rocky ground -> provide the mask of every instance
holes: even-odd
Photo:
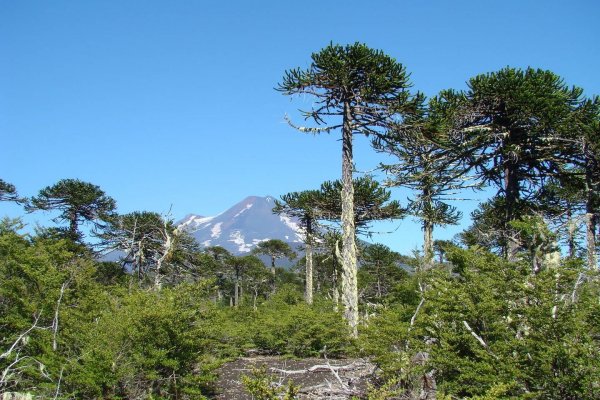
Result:
[[[268,356],[244,357],[221,366],[218,372],[219,376],[217,386],[219,393],[216,398],[220,400],[252,400],[251,396],[245,389],[241,381],[244,375],[252,376],[253,372],[263,367],[270,376],[270,380],[273,385],[287,386],[288,380],[292,380],[294,385],[300,386],[298,398],[303,400],[314,399],[344,400],[350,399],[354,396],[359,398],[363,397],[374,374],[375,366],[367,361],[360,359],[329,360],[323,359],[304,359],[298,360]]]

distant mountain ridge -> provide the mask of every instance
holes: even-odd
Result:
[[[249,254],[260,242],[272,239],[278,239],[288,243],[295,249],[302,243],[303,233],[301,228],[296,219],[281,215],[273,214],[274,198],[270,196],[263,197],[257,196],[249,196],[225,211],[215,216],[204,216],[193,214],[188,215],[177,223],[180,229],[184,229],[191,234],[202,247],[217,246],[223,247],[236,255]]]

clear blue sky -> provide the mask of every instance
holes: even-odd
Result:
[[[309,66],[310,54],[332,42],[342,44],[359,41],[392,55],[410,71],[415,88],[430,96],[445,88],[463,89],[469,77],[508,66],[549,68],[570,83],[583,87],[588,95],[600,94],[600,2],[594,0],[554,1],[461,1],[324,0],[295,1],[22,1],[0,0],[0,178],[15,184],[22,195],[31,196],[62,178],[78,178],[98,185],[117,201],[121,213],[145,209],[163,213],[171,209],[175,220],[189,213],[215,215],[249,195],[271,195],[277,197],[287,192],[315,188],[324,180],[335,179],[340,175],[340,148],[337,135],[313,137],[297,133],[283,122],[283,116],[303,105],[273,90],[286,69]],[[377,227],[383,231],[399,227],[394,234],[376,238],[380,241],[406,254],[422,244],[419,226],[407,220]],[[364,140],[357,141],[355,153],[358,170],[371,170],[381,159]],[[20,207],[0,202],[0,216],[22,214]],[[46,223],[42,214],[32,214],[26,221]],[[436,234],[440,238],[450,238],[458,228]],[[394,191],[393,197],[405,203],[406,193]],[[461,205],[468,212],[475,203]]]

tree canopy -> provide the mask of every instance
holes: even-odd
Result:
[[[68,231],[72,237],[77,238],[80,234],[79,228],[82,223],[91,223],[95,228],[99,228],[114,215],[116,204],[115,200],[108,196],[96,185],[76,179],[63,179],[53,185],[40,190],[39,194],[31,199],[31,203],[30,210],[56,210],[60,212],[59,216],[55,218],[55,222],[69,222]]]
[[[13,201],[18,202],[21,200],[18,195],[17,191],[14,185],[1,179],[0,180],[0,201]]]

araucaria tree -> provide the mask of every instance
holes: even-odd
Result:
[[[415,121],[412,131],[408,136],[405,132],[396,132],[392,130],[389,134],[389,138],[384,141],[372,141],[376,150],[385,152],[397,158],[398,164],[386,165],[382,164],[381,168],[389,175],[387,186],[402,186],[413,190],[415,194],[413,198],[409,199],[408,212],[421,220],[424,237],[423,253],[425,267],[432,267],[434,252],[433,230],[435,226],[456,225],[462,216],[461,212],[446,202],[466,187],[477,188],[465,173],[463,165],[452,160],[447,151],[441,148],[427,138],[432,132],[438,129],[432,117],[420,121]]]
[[[542,184],[558,170],[558,166],[562,163],[561,150],[565,148],[563,139],[572,115],[583,102],[582,89],[575,87],[568,87],[560,77],[549,71],[530,68],[523,70],[506,67],[500,71],[476,76],[468,82],[469,89],[465,92],[445,91],[432,101],[432,106],[441,112],[445,112],[450,125],[444,131],[449,132],[447,146],[456,150],[457,157],[474,169],[481,180],[498,188],[498,195],[502,200],[502,210],[505,252],[508,259],[514,261],[522,243],[511,223],[527,212],[528,204],[535,200]]]
[[[260,242],[257,246],[253,251],[253,254],[266,255],[270,257],[271,261],[271,272],[274,276],[276,272],[275,267],[275,259],[286,258],[290,260],[294,259],[297,256],[288,243],[278,239],[271,239],[263,242]]]
[[[308,94],[315,98],[314,108],[302,112],[305,119],[311,119],[316,123],[317,127],[299,127],[292,125],[301,131],[314,134],[341,130],[342,142],[342,243],[342,296],[346,318],[354,335],[357,336],[358,314],[357,268],[354,218],[353,167],[353,134],[382,135],[390,124],[400,122],[404,114],[413,112],[423,100],[421,95],[412,95],[409,90],[410,86],[409,77],[403,65],[380,51],[372,49],[360,43],[343,46],[332,44],[311,56],[312,62],[307,69],[294,69],[286,71],[282,81],[276,89],[287,95]]]
[[[353,179],[354,205],[354,225],[357,233],[362,234],[371,235],[370,224],[375,221],[399,219],[403,217],[406,211],[397,200],[390,200],[391,192],[382,186],[370,176],[367,176]],[[340,200],[340,194],[343,189],[342,183],[338,180],[334,181],[326,181],[321,185],[320,190],[319,219],[337,223],[342,221],[343,209],[343,204]]]
[[[275,200],[275,205],[273,212],[280,215],[285,215],[298,218],[305,235],[304,239],[305,249],[305,300],[308,304],[312,304],[313,298],[313,255],[314,233],[315,224],[319,216],[318,205],[320,192],[316,190],[305,190],[307,191],[289,193],[281,196],[281,201]]]
[[[18,202],[21,200],[18,196],[15,186],[1,179],[0,180],[0,201],[13,201]]]
[[[51,186],[47,187],[41,190],[37,196],[31,199],[31,203],[30,210],[57,210],[62,213],[54,220],[57,222],[69,222],[68,232],[71,237],[75,239],[80,237],[79,226],[85,222],[90,222],[97,228],[102,226],[102,222],[109,220],[114,214],[116,208],[116,204],[115,200],[108,196],[96,185],[76,179],[64,179]]]

